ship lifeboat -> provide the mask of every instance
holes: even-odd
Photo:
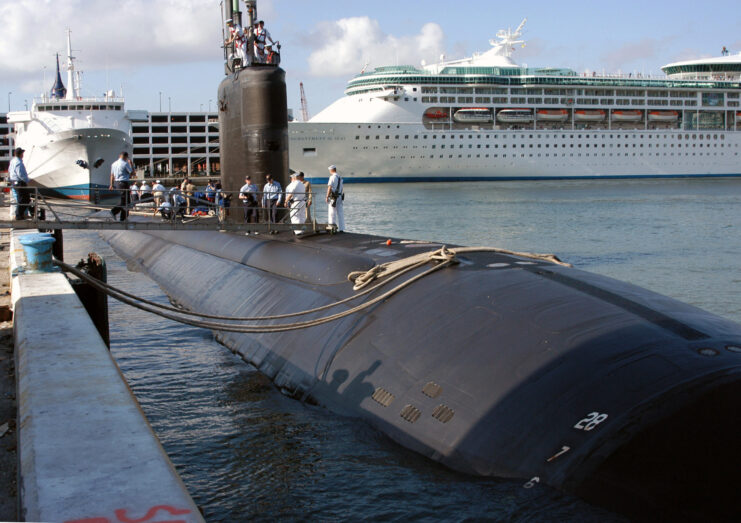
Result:
[[[442,109],[429,109],[423,114],[424,118],[436,120],[446,119],[450,116],[448,110]]]
[[[527,123],[533,121],[533,111],[530,109],[502,109],[497,114],[497,120],[503,123]]]
[[[613,110],[611,115],[612,121],[617,122],[637,122],[643,120],[643,112],[639,110]]]
[[[600,109],[596,110],[588,110],[580,109],[574,111],[574,121],[591,122],[597,122],[605,120],[606,115],[605,111]]]
[[[563,122],[568,119],[568,111],[565,109],[541,109],[537,111],[537,119],[540,121],[548,121]]]
[[[679,116],[678,111],[650,111],[648,114],[648,120],[655,122],[674,122],[678,120]]]
[[[486,108],[467,108],[458,110],[454,113],[453,118],[456,122],[463,123],[487,123],[492,121],[492,114],[490,109]]]

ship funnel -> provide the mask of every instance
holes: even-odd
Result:
[[[50,92],[51,98],[60,99],[64,99],[66,95],[67,91],[62,81],[60,71],[59,60],[59,56],[57,53],[56,58],[56,80]]]

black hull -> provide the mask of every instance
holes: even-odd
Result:
[[[741,432],[741,325],[632,285],[551,263],[492,253],[466,254],[462,264],[436,272],[361,315],[301,331],[257,335],[216,333],[222,342],[272,379],[284,392],[304,400],[315,401],[336,412],[365,419],[403,445],[459,471],[478,475],[520,478],[528,489],[542,482],[636,517],[732,519],[741,511],[741,503],[735,493],[741,453],[735,439]],[[124,259],[137,263],[177,302],[199,312],[238,316],[278,314],[317,307],[352,294],[347,273],[436,248],[432,245],[385,245],[385,239],[353,234],[277,240],[207,232],[104,232],[104,236]]]

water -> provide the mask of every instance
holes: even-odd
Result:
[[[174,324],[111,301],[112,352],[176,468],[209,521],[296,519],[325,520],[381,519],[404,520],[616,521],[619,517],[546,487],[522,488],[523,481],[477,478],[458,474],[398,446],[362,422],[299,403],[280,394],[255,369],[212,340],[210,332]],[[736,320],[741,320],[738,296],[741,279],[738,233],[741,180],[673,180],[631,181],[603,181],[363,185],[347,185],[346,218],[352,231],[469,245],[494,245],[512,249],[555,253],[580,268],[631,281]],[[143,274],[128,272],[125,265],[96,234],[69,231],[64,238],[68,261],[94,250],[107,258],[110,282],[150,299],[167,302],[161,290]]]

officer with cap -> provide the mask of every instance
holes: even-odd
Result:
[[[345,228],[344,214],[343,210],[344,192],[343,181],[341,177],[338,173],[335,164],[328,167],[330,174],[327,187],[326,200],[328,204],[328,224],[336,226],[338,231],[342,232]]]
[[[14,155],[9,165],[8,172],[8,178],[11,183],[16,204],[15,215],[15,220],[21,220],[25,219],[27,213],[30,213],[30,194],[27,188],[29,182],[29,178],[23,160],[25,150],[19,147],[14,150]]]

